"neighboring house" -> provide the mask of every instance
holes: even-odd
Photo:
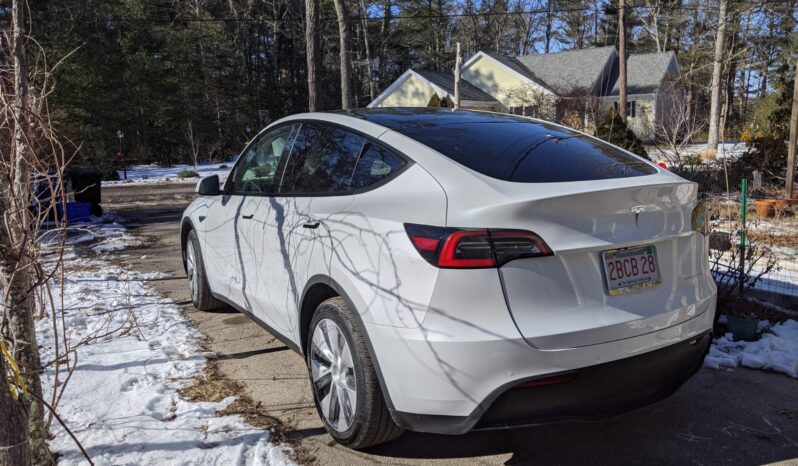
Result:
[[[611,47],[573,50],[556,53],[513,57],[479,51],[463,65],[461,77],[461,107],[520,114],[560,121],[569,126],[583,129],[591,127],[599,115],[618,102],[618,55],[616,49]],[[673,89],[673,81],[681,76],[674,52],[630,55],[627,61],[627,113],[630,128],[642,139],[648,141],[655,139],[659,128],[671,124],[670,111],[683,95]],[[371,102],[368,107],[411,107],[426,106],[433,93],[454,97],[454,73],[409,70]]]

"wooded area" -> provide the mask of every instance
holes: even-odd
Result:
[[[300,111],[363,107],[409,67],[450,72],[454,68],[456,42],[461,42],[465,59],[480,50],[511,55],[523,55],[618,44],[618,4],[616,0],[308,0],[185,0],[53,0],[31,4],[31,30],[49,64],[68,56],[55,76],[57,82],[51,101],[60,130],[72,143],[84,163],[110,168],[121,143],[115,132],[124,131],[123,147],[131,160],[163,163],[226,158],[239,152],[243,143],[263,126],[258,111],[267,110],[272,120]],[[790,94],[796,45],[795,4],[788,0],[750,1],[640,0],[626,3],[627,53],[674,50],[677,54],[692,116],[707,119],[711,111],[725,123],[724,138],[739,138],[744,129],[772,133],[768,120],[782,94]],[[317,76],[318,97],[309,96],[307,77]],[[717,83],[715,106],[711,106],[713,76]],[[314,4],[318,9],[318,34],[314,20]],[[305,50],[319,50],[315,61]],[[706,140],[703,131],[694,137]]]

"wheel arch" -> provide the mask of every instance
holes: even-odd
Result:
[[[303,291],[300,303],[300,317],[299,321],[300,345],[303,357],[307,355],[308,335],[312,318],[317,307],[326,300],[333,297],[341,297],[354,312],[352,313],[358,321],[368,347],[386,405],[390,410],[394,409],[382,372],[376,353],[361,316],[360,311],[340,284],[330,277],[320,274],[310,278]]]
[[[186,217],[181,221],[180,232],[180,237],[181,259],[185,271],[186,266],[185,253],[185,249],[189,232],[193,230],[196,230],[190,218]]]

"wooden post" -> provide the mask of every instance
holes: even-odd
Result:
[[[790,129],[786,176],[785,195],[786,199],[793,199],[793,193],[795,173],[796,155],[796,144],[798,137],[798,77],[796,77],[794,85],[794,91],[792,101],[792,107],[790,123]],[[796,68],[798,71],[798,62],[796,62]]]
[[[456,47],[456,60],[454,74],[454,108],[459,110],[460,106],[461,96],[460,92],[461,78],[462,59],[461,50],[461,46],[459,42],[457,42]]]
[[[619,46],[619,95],[618,112],[624,124],[628,123],[627,122],[626,106],[627,102],[627,83],[626,42],[625,19],[625,0],[619,0],[618,20]]]

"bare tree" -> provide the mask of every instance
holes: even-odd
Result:
[[[542,90],[538,87],[530,85],[525,85],[514,88],[508,90],[506,94],[508,100],[514,103],[512,110],[526,116],[550,120],[554,119],[555,113],[556,98],[553,95]]]
[[[711,87],[710,114],[707,148],[714,151],[717,150],[720,119],[722,67],[725,48],[725,34],[728,0],[720,0],[720,6],[718,16],[718,23],[715,46]]]
[[[351,80],[351,57],[349,48],[351,32],[349,22],[348,12],[345,0],[334,0],[334,4],[338,22],[340,50],[340,67],[341,87],[342,109],[350,109],[352,105]]]
[[[373,73],[373,66],[371,50],[369,38],[368,25],[368,15],[366,6],[364,0],[359,0],[362,18],[361,19],[362,24],[366,63],[369,94],[370,100],[373,101],[375,97],[375,85]]]
[[[688,144],[692,142],[694,138],[705,131],[707,126],[707,120],[698,113],[691,110],[691,103],[687,98],[687,92],[681,82],[665,83],[660,93],[660,100],[658,104],[659,117],[655,119],[655,130],[656,139],[664,146],[660,152],[673,163],[681,165],[683,148]]]
[[[308,99],[308,109],[312,112],[321,110],[319,88],[319,74],[321,67],[320,38],[321,33],[319,0],[305,0],[306,13],[305,30],[307,65]]]
[[[24,5],[19,0],[12,2],[12,21],[11,56],[13,63],[13,82],[2,82],[3,90],[4,128],[13,128],[13,132],[3,137],[3,154],[0,165],[0,197],[4,208],[0,222],[0,277],[5,293],[1,326],[3,333],[0,337],[12,346],[2,357],[11,356],[19,366],[24,383],[31,395],[24,397],[25,416],[0,427],[0,438],[23,439],[24,444],[4,443],[3,445],[15,445],[16,453],[11,450],[0,450],[0,463],[6,460],[3,455],[18,455],[31,461],[44,461],[50,455],[46,442],[47,434],[44,424],[41,383],[39,377],[41,369],[35,333],[34,317],[36,304],[33,292],[36,284],[36,232],[32,215],[29,209],[31,198],[32,157],[28,133],[31,126],[39,122],[29,119],[30,101],[28,80],[27,39],[24,27]],[[28,428],[21,433],[6,432],[6,428],[19,428],[26,423]],[[11,415],[20,413],[18,408],[11,406]],[[13,95],[13,102],[5,97]],[[8,385],[4,384],[0,390],[5,390]]]

